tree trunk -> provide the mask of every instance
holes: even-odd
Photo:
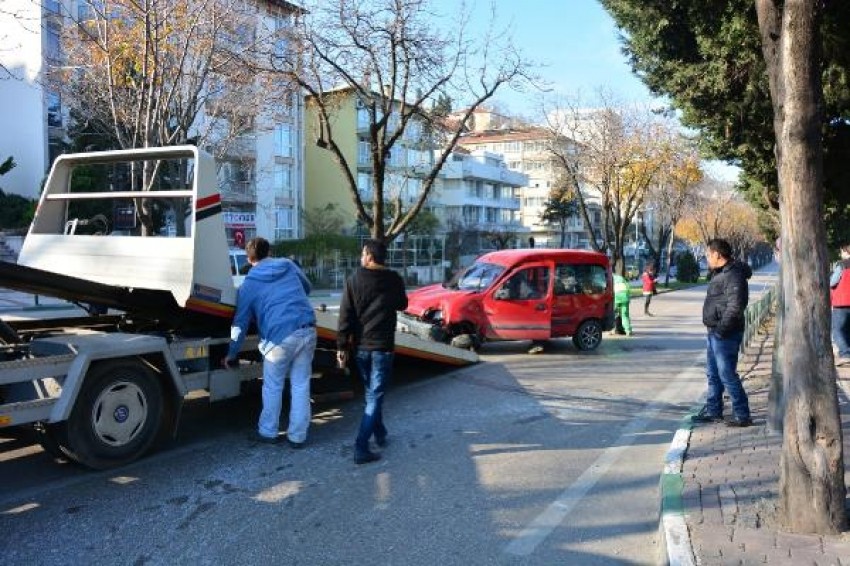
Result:
[[[820,128],[821,124],[822,86],[820,79],[819,1],[815,0],[756,0],[771,82],[771,94],[774,105],[783,253],[788,259],[783,268],[785,350],[782,359],[782,371],[785,376],[786,407],[780,484],[781,510],[786,528],[794,532],[837,533],[845,527],[845,494],[842,437],[837,399],[835,368],[830,348],[830,317],[827,287],[827,268],[826,237],[823,222],[823,158]],[[778,52],[769,50],[778,39]],[[778,37],[775,27],[781,21]]]

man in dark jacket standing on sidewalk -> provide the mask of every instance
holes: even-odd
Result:
[[[707,329],[707,371],[708,389],[705,407],[692,419],[697,422],[717,422],[722,420],[724,390],[730,395],[734,417],[725,421],[728,426],[743,427],[752,425],[747,395],[736,370],[739,352],[744,332],[744,312],[748,303],[748,280],[753,273],[748,265],[731,259],[731,248],[727,240],[715,239],[707,243],[707,257],[709,268],[713,271],[703,308],[703,322]]]
[[[407,297],[403,281],[398,274],[384,266],[386,258],[386,245],[376,240],[367,240],[364,244],[361,256],[361,266],[347,279],[341,301],[338,328],[338,362],[341,366],[347,363],[349,351],[353,350],[357,367],[365,386],[365,407],[355,445],[354,461],[358,464],[369,463],[380,459],[380,454],[370,451],[369,442],[373,435],[377,445],[382,448],[387,442],[387,430],[383,422],[382,408],[384,393],[390,379],[393,360],[396,311],[407,308]]]

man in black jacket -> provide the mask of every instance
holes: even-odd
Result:
[[[397,273],[385,267],[386,249],[384,244],[376,240],[366,240],[361,255],[361,266],[347,279],[341,301],[338,328],[338,363],[342,366],[346,365],[349,350],[354,348],[356,365],[365,387],[365,407],[355,445],[354,461],[358,464],[369,463],[380,459],[380,454],[370,451],[369,441],[373,435],[377,445],[383,448],[387,442],[387,430],[383,422],[382,409],[384,393],[390,379],[393,360],[396,312],[407,308],[407,297],[403,281]]]
[[[703,322],[707,329],[707,371],[708,389],[705,407],[692,419],[697,422],[718,422],[722,420],[724,388],[731,398],[733,417],[725,421],[728,426],[743,427],[752,425],[747,395],[736,371],[739,352],[744,332],[744,312],[748,303],[748,280],[753,273],[748,265],[731,259],[731,248],[727,240],[713,239],[707,245],[707,261],[712,274],[703,308]]]

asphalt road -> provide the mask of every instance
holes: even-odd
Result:
[[[553,341],[543,355],[527,355],[527,343],[486,344],[482,364],[447,373],[433,368],[398,365],[395,385],[387,396],[386,417],[391,442],[379,463],[357,467],[352,461],[352,443],[362,407],[358,401],[316,407],[308,448],[296,452],[284,446],[259,445],[248,440],[258,409],[256,395],[211,406],[201,399],[190,402],[177,441],[137,463],[112,472],[88,472],[56,463],[25,439],[0,438],[0,563],[7,564],[441,564],[651,564],[658,558],[658,484],[664,454],[681,419],[704,391],[700,313],[705,287],[656,296],[653,303],[654,318],[643,317],[641,301],[632,302],[635,337],[606,337],[597,352],[580,353],[566,340]],[[758,275],[752,285],[755,295],[766,278]]]

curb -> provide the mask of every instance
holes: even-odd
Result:
[[[696,562],[688,528],[685,519],[682,495],[684,482],[681,474],[693,427],[692,416],[697,414],[703,404],[702,398],[683,419],[665,456],[664,467],[660,480],[661,504],[659,528],[662,552],[660,563],[675,566],[695,566]],[[837,379],[837,386],[850,400],[850,378],[843,378],[839,375]]]
[[[692,416],[697,414],[702,405],[701,401],[695,405],[682,421],[665,456],[663,472],[660,479],[661,503],[659,531],[664,552],[660,563],[675,566],[692,566],[696,564],[688,529],[685,519],[682,499],[683,485],[682,469],[692,430]]]

